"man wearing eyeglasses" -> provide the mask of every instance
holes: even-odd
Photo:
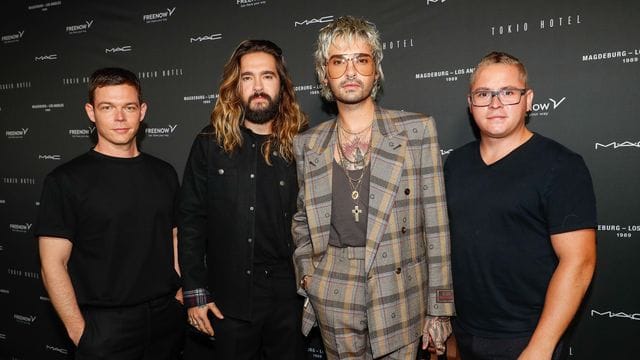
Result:
[[[575,314],[591,281],[596,259],[595,233],[596,219],[595,199],[590,174],[582,158],[558,143],[528,129],[525,118],[533,103],[533,90],[528,87],[526,68],[517,58],[505,53],[493,52],[482,58],[470,80],[469,108],[479,131],[480,139],[453,151],[445,163],[445,174],[451,231],[453,271],[455,285],[457,317],[453,321],[455,335],[462,359],[560,359],[562,351],[562,336]]]
[[[378,32],[374,25],[364,20],[346,16],[337,19],[320,31],[315,57],[316,69],[325,99],[336,102],[338,115],[294,139],[294,146],[299,182],[298,210],[293,219],[294,257],[300,293],[308,298],[303,315],[303,331],[306,335],[317,320],[327,356],[331,359],[416,359],[421,335],[424,347],[439,353],[444,352],[444,342],[451,331],[449,317],[454,313],[449,254],[449,234],[440,151],[433,119],[420,114],[383,109],[374,102],[382,80],[382,51]]]

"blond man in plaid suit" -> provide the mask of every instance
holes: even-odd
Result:
[[[301,294],[307,297],[303,318],[303,331],[306,335],[316,322],[319,326],[327,357],[331,359],[416,359],[421,335],[423,347],[441,354],[450,331],[449,316],[454,314],[448,222],[439,146],[433,119],[420,114],[382,109],[374,101],[383,76],[381,65],[382,53],[378,33],[374,25],[364,20],[346,16],[337,19],[320,31],[316,55],[316,68],[325,99],[336,102],[338,113],[337,118],[319,125],[294,139],[294,146],[299,182],[298,210],[293,219],[294,259]]]

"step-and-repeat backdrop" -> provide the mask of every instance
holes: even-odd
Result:
[[[2,2],[0,12],[0,357],[10,359],[66,359],[73,351],[41,283],[37,244],[32,233],[43,177],[56,166],[91,148],[95,130],[84,113],[88,75],[98,67],[119,66],[131,69],[142,79],[144,96],[149,106],[141,142],[143,150],[167,160],[181,173],[194,135],[206,124],[217,96],[222,67],[239,41],[249,38],[271,39],[283,48],[301,105],[314,125],[331,116],[332,108],[322,102],[311,59],[318,29],[334,18],[347,14],[366,17],[378,26],[383,40],[385,81],[379,103],[387,107],[431,114],[437,119],[443,158],[457,147],[474,139],[466,104],[469,74],[481,56],[492,50],[508,51],[527,64],[535,97],[529,125],[533,130],[555,139],[584,156],[592,174],[597,196],[599,217],[597,274],[583,307],[576,318],[569,342],[571,359],[637,359],[640,345],[640,256],[640,66],[640,2],[633,0],[542,0],[522,2],[501,0],[404,0],[300,1],[296,0],[140,1],[57,1],[32,0]],[[320,347],[310,345],[310,358],[323,358]]]

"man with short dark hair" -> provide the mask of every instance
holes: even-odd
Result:
[[[84,106],[88,117],[96,125],[97,143],[92,150],[56,168],[45,178],[35,233],[38,237],[43,281],[53,305],[62,320],[73,343],[77,346],[76,359],[149,359],[177,359],[180,353],[185,314],[181,299],[176,251],[177,247],[175,210],[179,183],[177,174],[170,164],[138,150],[136,136],[148,106],[142,100],[139,80],[133,72],[118,68],[105,68],[94,71],[89,82],[89,102]]]
[[[274,42],[264,40],[245,40],[237,47],[224,68],[218,99],[211,115],[211,124],[204,128],[194,141],[184,173],[180,206],[180,260],[184,278],[185,299],[191,325],[202,333],[216,338],[209,346],[215,359],[259,359],[297,360],[303,357],[300,323],[302,300],[297,294],[292,261],[291,218],[295,209],[297,189],[292,146],[293,137],[306,126],[306,118],[297,104],[292,83],[286,68],[282,51]]]
[[[533,90],[529,87],[525,66],[516,58],[506,53],[492,52],[482,59],[471,76],[468,104],[481,138],[453,151],[444,165],[451,227],[453,273],[455,280],[457,315],[452,324],[462,359],[558,359],[562,349],[561,337],[574,316],[589,285],[594,270],[596,253],[595,236],[596,217],[595,198],[589,172],[582,158],[558,143],[527,129],[526,116],[533,104]]]
[[[305,309],[303,327],[306,335],[315,321],[319,325],[327,357],[331,359],[416,359],[421,335],[424,349],[430,344],[430,351],[444,353],[444,343],[450,332],[449,318],[454,312],[449,256],[449,233],[440,150],[433,118],[414,113],[384,109],[377,106],[374,100],[382,80],[382,50],[377,29],[367,20],[346,16],[336,19],[320,31],[315,55],[316,69],[325,99],[336,102],[338,113],[336,118],[321,124],[299,136],[294,141],[299,183],[298,210],[292,223],[296,249],[294,257],[301,293],[310,299]]]

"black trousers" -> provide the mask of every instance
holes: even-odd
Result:
[[[303,347],[303,336],[301,332],[302,298],[296,294],[296,287],[295,280],[290,271],[281,274],[266,267],[254,266],[254,273],[252,303],[252,313],[250,321],[235,319],[227,316],[222,320],[209,316],[215,333],[214,340],[192,329],[187,336],[183,359],[188,360],[214,359],[219,360],[299,360],[305,358]],[[221,308],[223,315],[225,310]]]
[[[475,336],[465,331],[456,325],[454,320],[453,325],[453,329],[456,340],[459,353],[462,360],[516,360],[529,343],[530,336],[514,338],[488,338]],[[552,360],[560,360],[562,353],[564,342],[561,338],[552,356]]]
[[[182,349],[186,324],[186,310],[172,295],[133,306],[113,308],[99,308],[93,307],[83,308],[82,312],[85,319],[85,329],[79,341],[75,356],[75,360],[171,360],[178,359]]]

